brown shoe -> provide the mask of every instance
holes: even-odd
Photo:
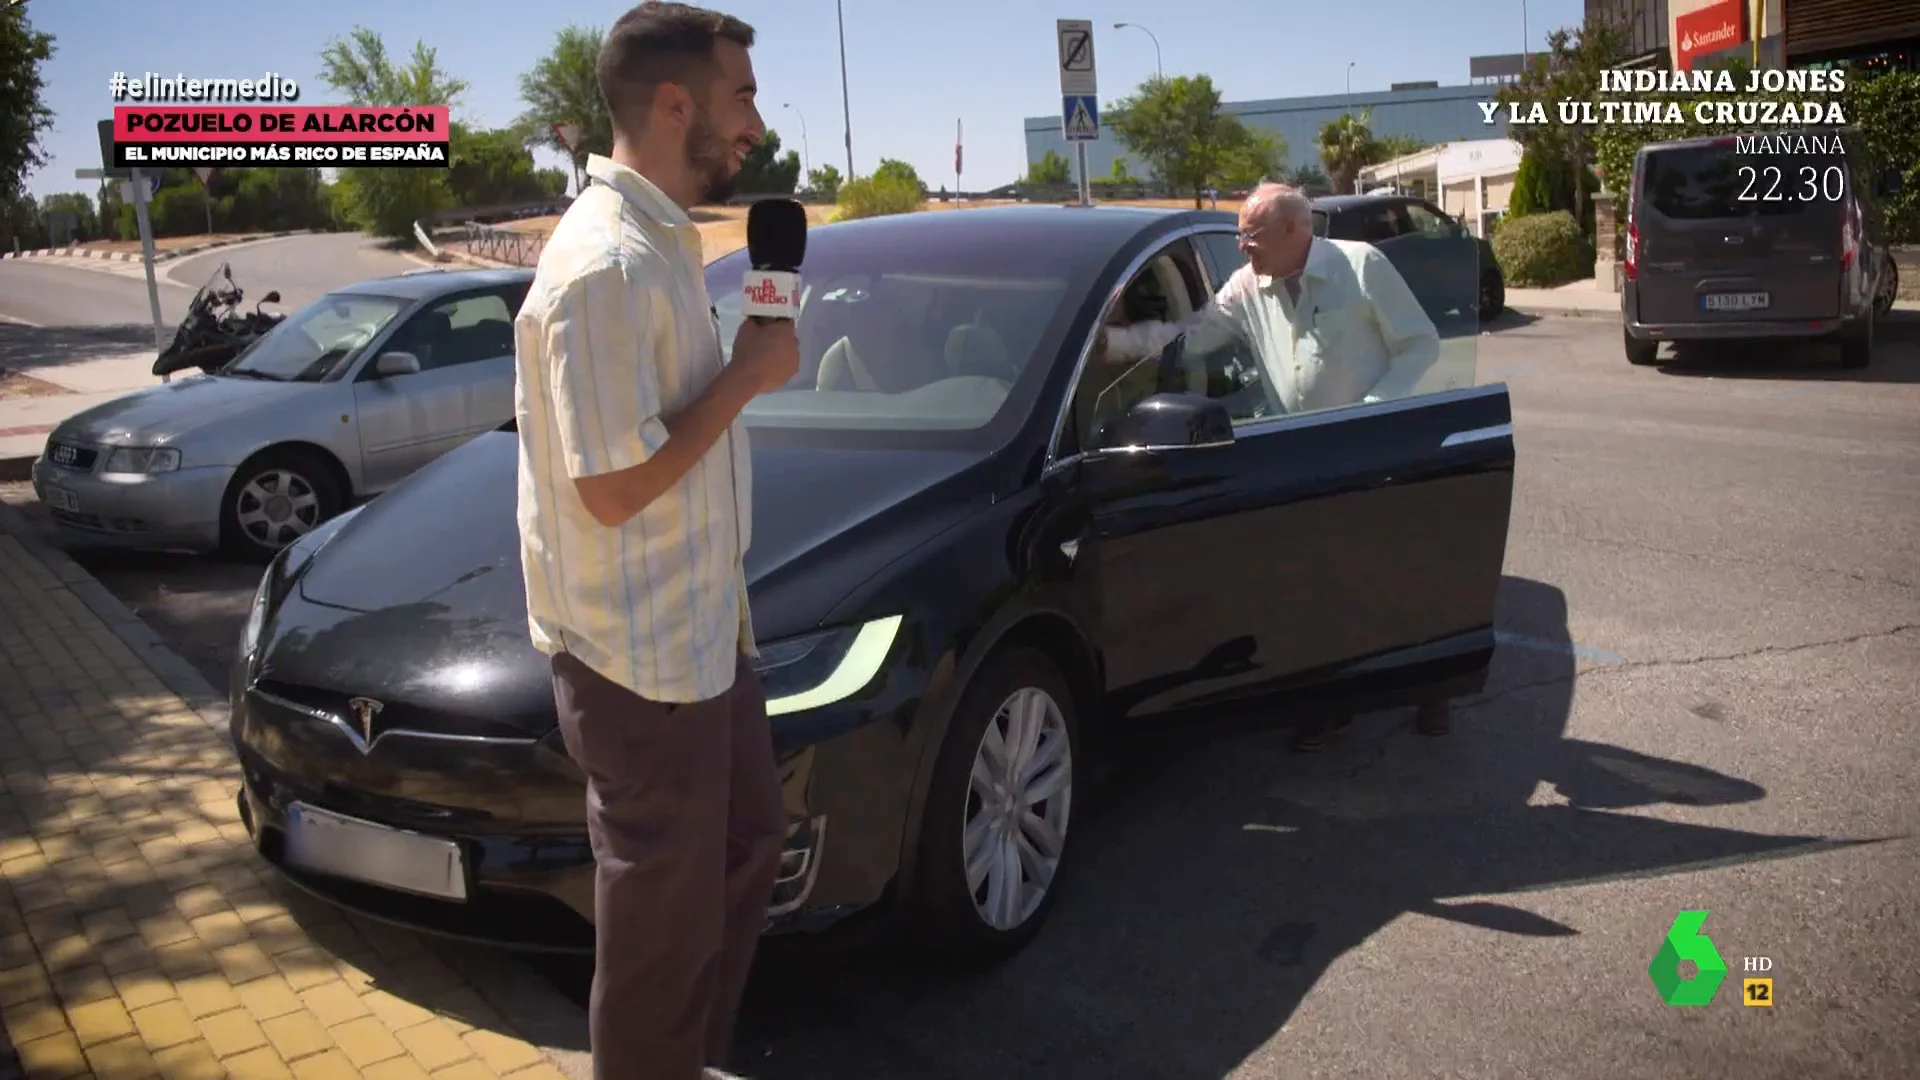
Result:
[[[1440,701],[1423,704],[1417,709],[1415,717],[1415,728],[1421,735],[1436,737],[1448,735],[1451,731],[1451,707],[1449,702]]]

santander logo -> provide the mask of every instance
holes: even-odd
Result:
[[[1683,47],[1690,50],[1714,46],[1737,41],[1739,37],[1739,30],[1732,21],[1726,21],[1718,28],[1692,37],[1690,45],[1683,41]]]

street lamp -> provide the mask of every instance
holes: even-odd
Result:
[[[847,156],[847,180],[855,179],[851,136],[850,105],[849,101],[844,34],[843,0],[836,0],[836,16],[838,25],[840,61],[843,95],[843,119],[845,127],[845,144]]]
[[[1114,23],[1114,29],[1132,28],[1141,30],[1148,35],[1153,42],[1156,55],[1156,73],[1164,81],[1164,73],[1162,68],[1160,46],[1155,35],[1149,30],[1143,26],[1124,22]]]
[[[810,172],[810,154],[807,133],[807,128],[803,113],[796,107],[789,103],[783,103],[782,108],[794,111],[799,120],[802,130],[803,145],[802,149],[803,165],[803,172]]]
[[[1346,94],[1351,95],[1351,72],[1357,62],[1351,62],[1347,65],[1346,74]]]

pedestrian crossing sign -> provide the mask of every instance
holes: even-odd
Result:
[[[1100,136],[1097,98],[1093,95],[1063,95],[1063,134],[1066,141],[1096,141]]]

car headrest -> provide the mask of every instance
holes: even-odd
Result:
[[[991,326],[983,323],[969,323],[956,327],[949,333],[944,349],[944,357],[949,371],[954,374],[1005,375],[1009,366],[1010,356],[1003,339]]]

